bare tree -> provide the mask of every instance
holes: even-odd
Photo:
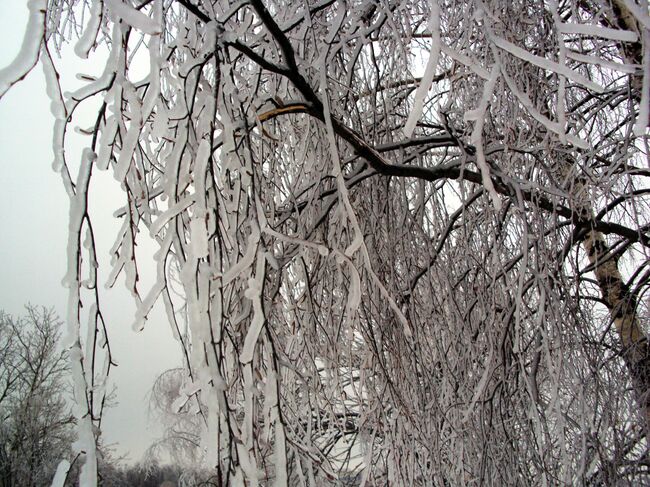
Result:
[[[202,423],[202,454],[218,485],[323,485],[354,481],[366,485],[425,485],[636,484],[650,481],[646,439],[650,417],[650,360],[647,340],[648,238],[648,119],[650,94],[649,15],[644,0],[456,0],[318,1],[266,0],[32,1],[32,28],[18,60],[0,75],[0,95],[40,60],[45,70],[55,115],[55,168],[60,171],[71,200],[69,255],[70,327],[77,391],[86,391],[87,414],[78,426],[87,456],[84,483],[93,484],[92,442],[101,411],[94,386],[98,348],[80,346],[81,304],[91,302],[90,342],[106,344],[100,310],[92,227],[86,204],[92,171],[110,169],[124,189],[123,226],[113,248],[114,264],[109,284],[122,272],[139,306],[135,328],[142,328],[155,301],[162,298],[186,359],[186,377],[177,404],[192,403]],[[75,52],[83,58],[101,44],[109,50],[104,73],[70,94],[59,84],[54,51],[76,36]],[[100,107],[88,133],[88,147],[74,164],[65,151],[67,127],[76,120],[77,108],[98,98]],[[140,289],[135,249],[139,232],[146,230],[158,243],[158,279],[151,289]]]
[[[61,323],[52,310],[27,306],[27,315],[16,319],[0,311],[0,485],[4,487],[25,486],[42,486],[50,481],[60,459],[69,455],[74,431],[72,417],[65,399],[68,376],[68,363],[66,354],[60,348]]]
[[[191,401],[183,400],[183,388],[187,375],[185,368],[173,368],[165,371],[156,379],[149,396],[150,411],[153,420],[164,426],[162,436],[152,443],[145,453],[144,463],[153,463],[170,458],[174,464],[191,471],[201,465],[202,456],[201,437],[203,422],[195,403]]]

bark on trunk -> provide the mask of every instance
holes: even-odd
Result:
[[[621,354],[630,373],[632,381],[645,423],[645,427],[650,427],[650,348],[648,344],[648,340],[640,326],[636,311],[637,305],[636,298],[622,279],[618,266],[617,259],[612,256],[603,235],[599,232],[590,231],[584,242],[584,246],[595,273],[604,300],[609,309],[612,320],[616,328],[622,347]]]
[[[613,256],[602,233],[591,230],[584,241],[584,246],[595,273],[602,296],[610,312],[611,318],[616,328],[622,347],[621,354],[630,373],[631,379],[645,422],[646,431],[650,430],[650,348],[647,337],[640,326],[636,310],[637,306],[636,297],[623,281],[619,268],[617,258]],[[639,37],[638,42],[620,44],[621,53],[628,63],[639,64],[643,62],[642,30],[623,0],[613,0],[611,4],[613,17],[612,26],[637,33]],[[632,95],[637,102],[641,100],[642,75],[631,75]],[[593,212],[589,203],[584,202],[579,209],[583,215],[588,215],[593,219]],[[577,194],[582,194],[586,181],[580,180],[576,186]]]
[[[628,369],[636,398],[639,404],[646,431],[650,431],[650,348],[648,340],[639,323],[637,312],[637,301],[635,296],[623,281],[619,268],[617,257],[613,255],[602,233],[591,228],[582,242],[596,277],[603,300],[608,308],[621,345],[620,353]],[[590,200],[587,179],[575,176],[572,172],[575,165],[568,160],[560,171],[566,181],[575,180],[571,193],[577,213],[582,216],[579,224],[590,225],[594,218],[594,214]]]

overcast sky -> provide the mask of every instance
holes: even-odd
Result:
[[[61,285],[66,266],[65,250],[67,239],[68,201],[59,175],[52,170],[52,116],[49,111],[49,101],[45,93],[44,79],[41,67],[37,66],[24,81],[14,87],[0,101],[0,229],[0,308],[11,314],[21,314],[26,303],[54,307],[64,320],[67,292]],[[161,371],[180,364],[180,356],[161,306],[157,306],[143,333],[136,333],[131,330],[135,308],[130,294],[126,292],[121,278],[115,290],[103,290],[102,300],[109,327],[109,337],[118,366],[112,373],[112,381],[117,387],[117,405],[106,413],[102,429],[105,443],[114,444],[118,454],[127,455],[130,461],[138,460],[152,439],[161,433],[158,425],[147,420],[147,394],[155,378]],[[108,253],[120,224],[111,214],[121,205],[122,197],[119,187],[110,174],[95,172],[90,210],[97,234],[100,263],[100,283],[104,284],[109,271]],[[0,6],[0,68],[11,62],[19,49],[27,16],[26,2],[2,0]],[[71,81],[79,70],[97,73],[101,68],[101,59],[96,56],[86,64],[57,61],[64,81]],[[84,138],[77,136],[65,152],[70,159],[77,159],[84,145]],[[153,253],[154,247],[144,243],[139,248],[144,254]],[[145,279],[153,274],[153,267],[142,264]]]

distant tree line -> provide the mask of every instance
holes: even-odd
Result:
[[[211,478],[211,474],[199,469],[189,469],[185,466],[164,464],[149,460],[145,460],[131,465],[125,465],[119,460],[101,455],[98,464],[98,485],[104,487],[221,487]],[[78,487],[78,466],[75,467],[68,477],[68,482],[65,486]]]
[[[41,487],[50,485],[60,461],[66,458],[72,465],[65,485],[71,487],[78,486],[80,458],[73,453],[74,429],[75,420],[68,398],[70,394],[70,382],[68,352],[61,344],[62,323],[52,309],[27,305],[25,316],[15,317],[0,310],[0,487]],[[132,465],[125,465],[122,458],[115,458],[109,448],[99,448],[98,485],[105,487],[148,487],[211,486],[209,476],[177,466],[163,465],[152,459]]]
[[[65,399],[68,388],[68,363],[66,351],[60,348],[61,324],[53,310],[27,306],[25,316],[16,318],[0,311],[0,487],[27,487],[49,485],[58,462],[69,453],[72,440],[74,419],[69,406]]]
[[[99,485],[106,487],[175,487],[181,485],[183,473],[179,467],[167,465],[137,463],[131,466],[122,466],[111,463],[105,463],[99,467],[98,475]]]

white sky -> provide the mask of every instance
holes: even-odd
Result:
[[[41,66],[37,66],[22,82],[12,88],[0,101],[0,229],[0,308],[14,315],[22,313],[24,305],[29,302],[55,308],[61,318],[65,319],[67,292],[61,285],[66,266],[67,219],[68,202],[60,177],[51,167],[53,157],[51,147],[53,117],[50,113]],[[103,290],[102,299],[105,316],[108,320],[109,337],[118,366],[112,373],[112,381],[117,387],[117,405],[106,412],[102,429],[105,443],[115,444],[116,454],[127,455],[128,462],[138,460],[153,438],[160,434],[160,426],[149,422],[147,416],[147,394],[155,378],[163,370],[180,364],[180,355],[161,307],[157,306],[144,331],[138,334],[131,330],[135,307],[120,278],[116,290]],[[104,284],[109,271],[109,250],[121,223],[111,215],[121,205],[122,197],[119,187],[110,174],[95,171],[90,210],[97,234],[100,284]],[[19,49],[27,19],[26,1],[0,0],[0,68],[11,62]],[[91,58],[87,65],[59,60],[57,64],[65,81],[73,79],[79,68],[88,73],[101,70],[101,61]],[[67,157],[74,161],[78,159],[84,144],[82,136],[75,136],[73,143],[66,147]],[[146,283],[153,274],[153,267],[139,263],[144,275],[142,281]],[[138,248],[145,256],[152,255],[154,248],[145,241]]]

